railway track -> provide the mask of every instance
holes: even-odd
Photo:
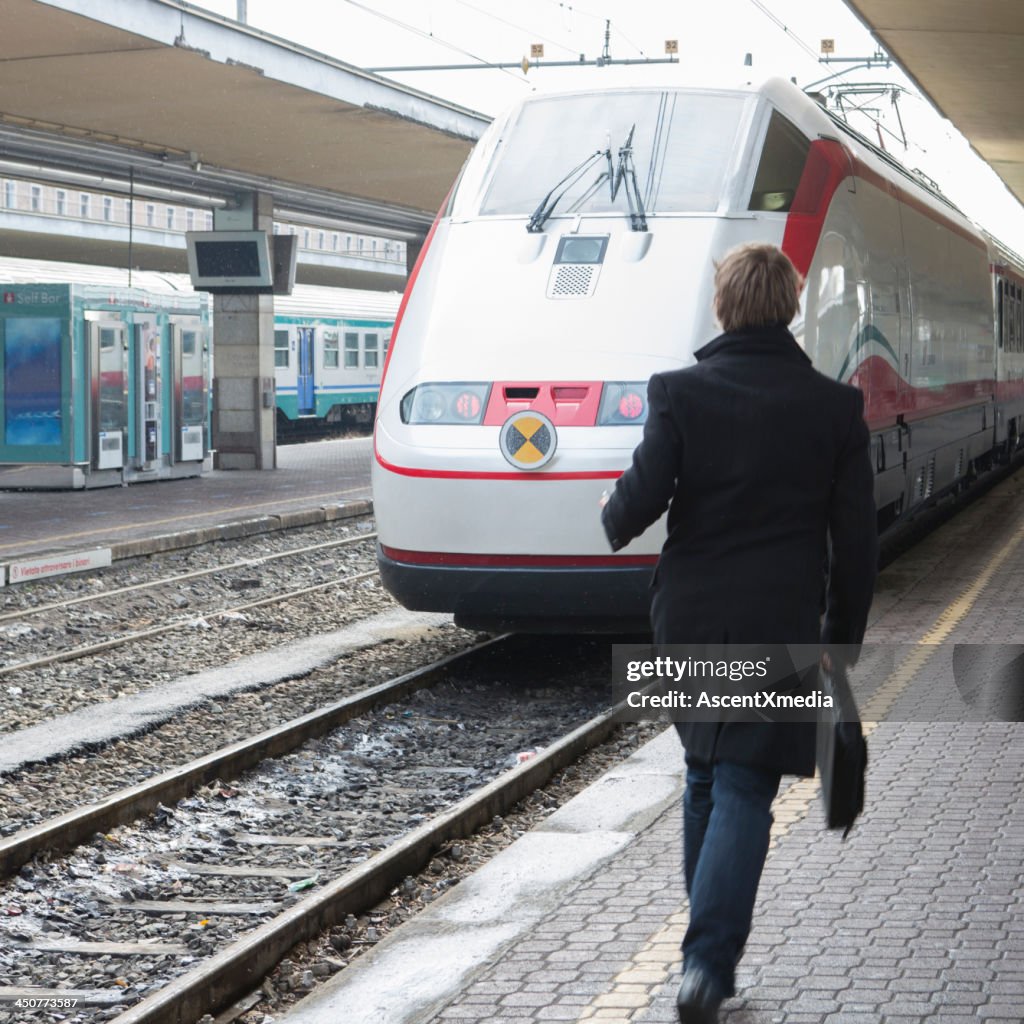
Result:
[[[546,783],[556,772],[609,735],[615,724],[609,711],[583,717],[579,682],[603,660],[591,650],[580,666],[578,644],[569,649],[570,679],[523,693],[524,678],[540,667],[520,639],[499,638],[152,779],[90,807],[71,812],[0,842],[0,864],[5,874],[20,873],[6,884],[5,905],[36,878],[39,911],[4,921],[14,962],[5,973],[34,983],[0,990],[0,999],[78,998],[71,1021],[108,1019],[118,1009],[118,1024],[194,1020],[252,990],[294,945],[369,908],[426,863],[443,844],[467,835]],[[329,798],[343,777],[367,769],[372,750],[378,750],[383,774],[355,779],[355,793],[387,795],[359,839]],[[510,772],[523,729],[509,723],[516,710],[540,723],[559,720],[541,751]],[[296,768],[316,778],[322,817],[311,826],[288,793]],[[47,971],[55,956],[80,962],[59,985],[65,996],[54,996],[39,973]],[[485,730],[485,765],[461,753],[474,728]],[[84,985],[99,960],[119,973],[105,986]],[[87,873],[99,872],[90,898],[69,895]],[[288,865],[259,858],[252,851],[291,851]],[[92,838],[67,861],[53,861],[56,851]],[[241,936],[225,921],[257,923]],[[408,738],[418,727],[430,741],[419,746]],[[481,687],[482,681],[504,673],[505,685]],[[155,811],[148,826],[121,827]],[[196,957],[196,965],[181,974],[182,957]],[[176,921],[171,935],[153,921]]]
[[[333,587],[362,581],[379,575],[375,568],[363,572],[331,578],[313,585],[288,589],[260,599],[218,608],[190,610],[190,614],[160,625],[132,631],[97,642],[64,649],[40,657],[25,659],[0,666],[0,678],[52,664],[70,661],[193,626],[198,618],[208,620],[240,615],[251,610],[284,602]],[[179,584],[212,575],[222,576],[235,570],[252,571],[260,566],[284,559],[356,545],[364,545],[376,539],[376,532],[304,547],[252,559],[247,559],[104,591],[102,597],[106,601],[116,597]],[[89,594],[19,610],[0,613],[0,622],[12,620],[23,622],[39,615],[64,611],[82,605],[96,605],[98,594]],[[109,620],[103,623],[103,633],[116,628]]]

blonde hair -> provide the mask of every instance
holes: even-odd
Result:
[[[788,325],[797,313],[803,279],[787,255],[774,245],[759,243],[747,243],[731,249],[715,267],[714,312],[724,331],[729,332],[742,329],[777,324]]]

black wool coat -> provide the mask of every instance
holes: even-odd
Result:
[[[668,511],[668,535],[653,576],[651,619],[656,644],[860,644],[865,630],[877,568],[877,529],[869,448],[861,391],[818,373],[788,330],[780,325],[723,334],[696,352],[697,365],[652,376],[648,388],[648,416],[642,440],[603,511],[603,525],[614,551],[624,546]],[[678,726],[688,754],[707,762],[727,760],[787,773],[814,774],[814,723],[686,723]]]

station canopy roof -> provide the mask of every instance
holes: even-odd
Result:
[[[276,207],[340,219],[411,237],[424,233],[471,147],[488,122],[484,116],[176,0],[4,0],[0,28],[0,175],[14,176],[19,164],[61,168],[110,179],[92,187],[100,191],[122,191],[130,170],[136,186],[158,186],[215,197],[260,187],[274,194]]]
[[[1024,108],[1019,100],[1024,88],[1024,2],[1017,0],[846,0],[885,48],[1005,182],[1018,199],[1024,202]]]

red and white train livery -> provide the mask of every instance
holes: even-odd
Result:
[[[461,624],[486,628],[623,628],[646,620],[650,572],[665,535],[653,528],[616,556],[610,553],[598,516],[598,499],[624,469],[641,435],[649,375],[692,363],[692,353],[717,333],[711,310],[713,260],[738,243],[757,239],[781,245],[807,279],[802,308],[792,329],[821,372],[862,387],[873,444],[879,524],[882,529],[1015,446],[1024,429],[1024,336],[1021,263],[938,194],[786,81],[773,80],[756,89],[627,88],[530,97],[491,125],[467,161],[425,245],[399,312],[379,402],[373,480],[381,572],[387,588],[408,608],[453,611]]]

